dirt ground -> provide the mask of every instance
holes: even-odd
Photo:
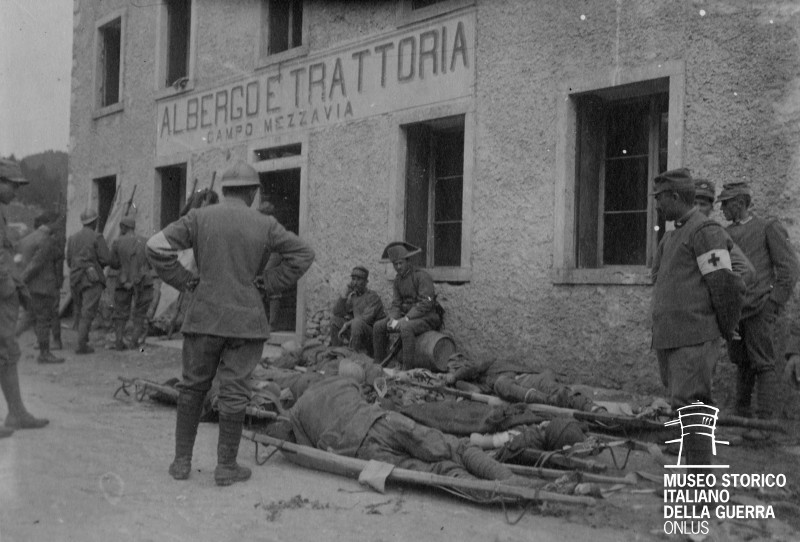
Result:
[[[645,481],[610,492],[596,506],[534,505],[527,508],[475,505],[439,491],[388,483],[385,495],[360,486],[357,481],[301,468],[276,454],[262,466],[255,465],[254,445],[243,440],[238,461],[253,469],[252,480],[221,489],[213,483],[217,426],[201,423],[191,479],[182,483],[172,480],[166,472],[173,452],[174,409],[148,400],[138,402],[134,396],[113,396],[119,385],[118,376],[146,378],[159,381],[179,376],[180,351],[151,337],[144,351],[115,352],[96,344],[96,354],[76,357],[74,333],[65,329],[65,365],[37,365],[32,332],[23,335],[20,371],[23,391],[29,410],[52,421],[46,429],[20,432],[0,441],[0,542],[35,541],[183,541],[319,541],[334,540],[371,541],[444,540],[509,542],[563,540],[588,541],[688,540],[685,535],[666,535],[661,484]],[[776,520],[728,520],[711,522],[708,535],[693,540],[800,540],[800,471],[798,430],[792,425],[791,431],[771,447],[721,446],[716,460],[732,464],[730,472],[786,474],[787,485],[784,489],[732,491],[732,500],[745,503],[773,504]],[[656,458],[643,452],[632,453],[626,471],[639,470],[660,476],[665,471]],[[605,474],[617,476],[625,473],[615,470],[608,450],[595,458],[610,465]],[[618,449],[615,456],[621,461],[625,454]]]

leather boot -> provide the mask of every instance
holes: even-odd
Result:
[[[751,403],[753,390],[755,383],[755,374],[747,368],[740,365],[737,368],[737,381],[736,392],[735,413],[737,416],[750,417],[751,413]]]
[[[0,384],[8,406],[8,414],[5,420],[5,427],[13,429],[32,429],[44,427],[49,423],[49,420],[36,418],[27,411],[22,400],[20,388],[17,364],[15,363],[0,367]]]
[[[533,388],[527,388],[519,385],[511,378],[501,377],[494,383],[494,390],[500,398],[511,402],[520,403],[543,404],[547,404],[547,398],[544,394]]]
[[[40,354],[37,359],[37,362],[41,364],[56,364],[63,363],[66,359],[54,356],[50,351],[49,345],[49,341],[40,341],[39,346]]]
[[[127,346],[124,341],[124,332],[126,321],[124,320],[115,320],[114,323],[115,338],[114,349],[117,350],[122,351],[127,349]]]
[[[85,318],[81,318],[78,327],[78,346],[76,350],[76,354],[89,354],[94,353],[94,349],[88,344],[91,321]]]
[[[132,348],[138,348],[139,346],[144,344],[146,337],[145,325],[144,322],[134,320],[132,333],[131,344]]]
[[[768,419],[772,418],[774,413],[773,404],[776,399],[778,390],[777,391],[778,384],[775,370],[772,369],[762,372],[756,375],[756,391],[757,397],[756,410],[756,414],[759,419]],[[741,434],[744,439],[752,441],[766,441],[771,439],[771,433],[757,429],[750,429]]]
[[[175,457],[169,468],[170,475],[177,480],[184,480],[189,477],[191,470],[191,463],[193,452],[193,448],[202,411],[205,394],[182,390],[179,395],[177,407],[175,438]]]
[[[218,486],[226,486],[249,479],[251,475],[251,469],[239,465],[236,461],[241,437],[245,412],[233,414],[219,414],[218,463],[215,469],[215,481]]]

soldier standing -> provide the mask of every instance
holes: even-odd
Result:
[[[732,271],[730,252],[734,244],[721,225],[705,216],[694,206],[695,187],[688,169],[682,168],[662,173],[654,179],[653,195],[658,210],[666,220],[675,221],[675,229],[659,243],[660,267],[655,279],[652,306],[653,329],[652,346],[656,351],[662,382],[666,388],[670,404],[674,410],[697,401],[710,405],[713,372],[716,361],[716,345],[718,337],[731,338],[741,311],[741,300],[745,287],[742,278]],[[711,465],[713,440],[695,432],[684,436],[687,465]]]
[[[245,162],[236,162],[223,173],[221,183],[224,201],[220,204],[194,209],[147,241],[147,256],[163,281],[182,291],[193,291],[193,298],[180,329],[184,336],[182,362],[182,379],[179,385],[175,442],[175,458],[168,471],[175,480],[185,480],[190,476],[193,448],[204,400],[215,376],[219,374],[219,431],[215,480],[217,485],[225,486],[249,479],[251,471],[236,462],[246,407],[250,399],[249,378],[262,356],[263,344],[270,334],[259,287],[268,295],[282,291],[296,282],[310,266],[314,257],[312,249],[293,233],[287,231],[273,218],[250,208],[260,183],[257,172]],[[197,258],[195,270],[186,269],[178,262],[178,252],[192,247]],[[264,272],[270,256],[274,251],[282,255],[281,264]]]
[[[4,427],[0,427],[0,438],[11,436],[14,429],[24,429],[41,428],[48,424],[49,420],[36,418],[28,412],[22,400],[17,365],[21,355],[15,334],[15,330],[20,304],[28,304],[29,295],[25,286],[16,274],[16,269],[13,261],[14,253],[5,216],[5,206],[15,198],[18,187],[29,182],[24,178],[18,164],[10,160],[0,159],[0,214],[0,383],[8,408],[8,414],[5,420]]]
[[[738,331],[741,339],[728,342],[729,358],[737,367],[736,415],[750,416],[752,394],[755,388],[758,400],[756,414],[758,418],[772,418],[774,411],[774,404],[778,392],[773,341],[774,326],[779,313],[790,297],[800,274],[800,265],[785,228],[776,218],[765,219],[750,213],[752,197],[748,184],[743,182],[725,184],[719,198],[724,217],[733,223],[727,227],[728,234],[742,250],[755,268],[755,277],[746,294]],[[765,440],[770,434],[757,429],[750,429],[741,436],[751,440]]]
[[[54,310],[59,294],[63,262],[63,254],[52,232],[53,225],[59,218],[51,213],[44,213],[36,217],[34,224],[37,228],[19,242],[18,251],[21,257],[22,268],[20,278],[26,285],[31,295],[30,309],[27,313],[27,318],[33,320],[40,353],[37,359],[38,363],[63,363],[65,359],[54,356],[50,350],[50,336],[53,318],[58,316]]]
[[[152,267],[147,259],[145,247],[147,239],[135,233],[135,218],[125,217],[120,220],[120,236],[112,243],[109,266],[120,271],[114,295],[114,319],[115,340],[114,349],[123,351],[128,347],[124,341],[124,330],[131,313],[131,306],[133,303],[133,330],[131,340],[131,347],[138,346],[140,339],[146,336],[145,324],[148,311],[154,296]]]
[[[68,238],[66,256],[70,271],[70,285],[74,301],[79,309],[77,354],[89,354],[95,351],[88,343],[92,323],[96,315],[105,284],[104,267],[110,264],[110,256],[108,247],[102,234],[96,231],[99,216],[95,210],[91,209],[81,214],[80,218],[83,228]]]

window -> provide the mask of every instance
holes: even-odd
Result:
[[[411,0],[411,9],[414,10],[424,8],[435,4],[440,3],[447,1],[448,0]]]
[[[554,205],[553,281],[557,284],[651,284],[648,268],[665,227],[657,215],[653,198],[648,196],[653,179],[659,172],[682,166],[685,87],[685,66],[683,61],[671,61],[617,70],[602,70],[562,84],[558,102]]]
[[[597,92],[577,97],[577,154],[576,217],[578,238],[576,259],[579,267],[592,268],[617,265],[648,265],[658,239],[653,233],[656,216],[652,198],[648,197],[650,180],[658,173],[667,169],[668,92],[639,96],[625,97],[628,91],[635,94],[636,88],[615,90],[613,94]],[[665,224],[661,223],[657,233],[662,234]]]
[[[436,17],[462,8],[474,6],[476,0],[400,0],[397,11],[398,19],[398,24],[403,25],[412,23]]]
[[[113,206],[117,189],[116,186],[116,176],[113,175],[105,177],[94,179],[95,193],[97,197],[98,225],[98,231],[103,232]]]
[[[189,77],[189,64],[191,21],[191,0],[168,0],[165,2],[166,12],[166,69],[165,86],[179,85]]]
[[[179,218],[183,206],[187,198],[186,189],[186,164],[170,166],[157,168],[157,177],[160,183],[160,224],[159,229],[162,229]]]
[[[463,115],[408,125],[404,128],[407,144],[405,206],[405,240],[423,249],[417,263],[425,267],[458,267],[462,265],[462,241],[465,131]]]
[[[303,0],[262,0],[263,4],[264,27],[262,49],[262,56],[274,55],[301,46],[303,42]]]
[[[107,107],[120,102],[121,83],[122,35],[122,19],[118,17],[99,27],[98,31],[98,61],[99,107]]]

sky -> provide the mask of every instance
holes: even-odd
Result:
[[[68,151],[72,52],[73,0],[0,0],[0,156],[15,155],[19,159],[46,150]]]

